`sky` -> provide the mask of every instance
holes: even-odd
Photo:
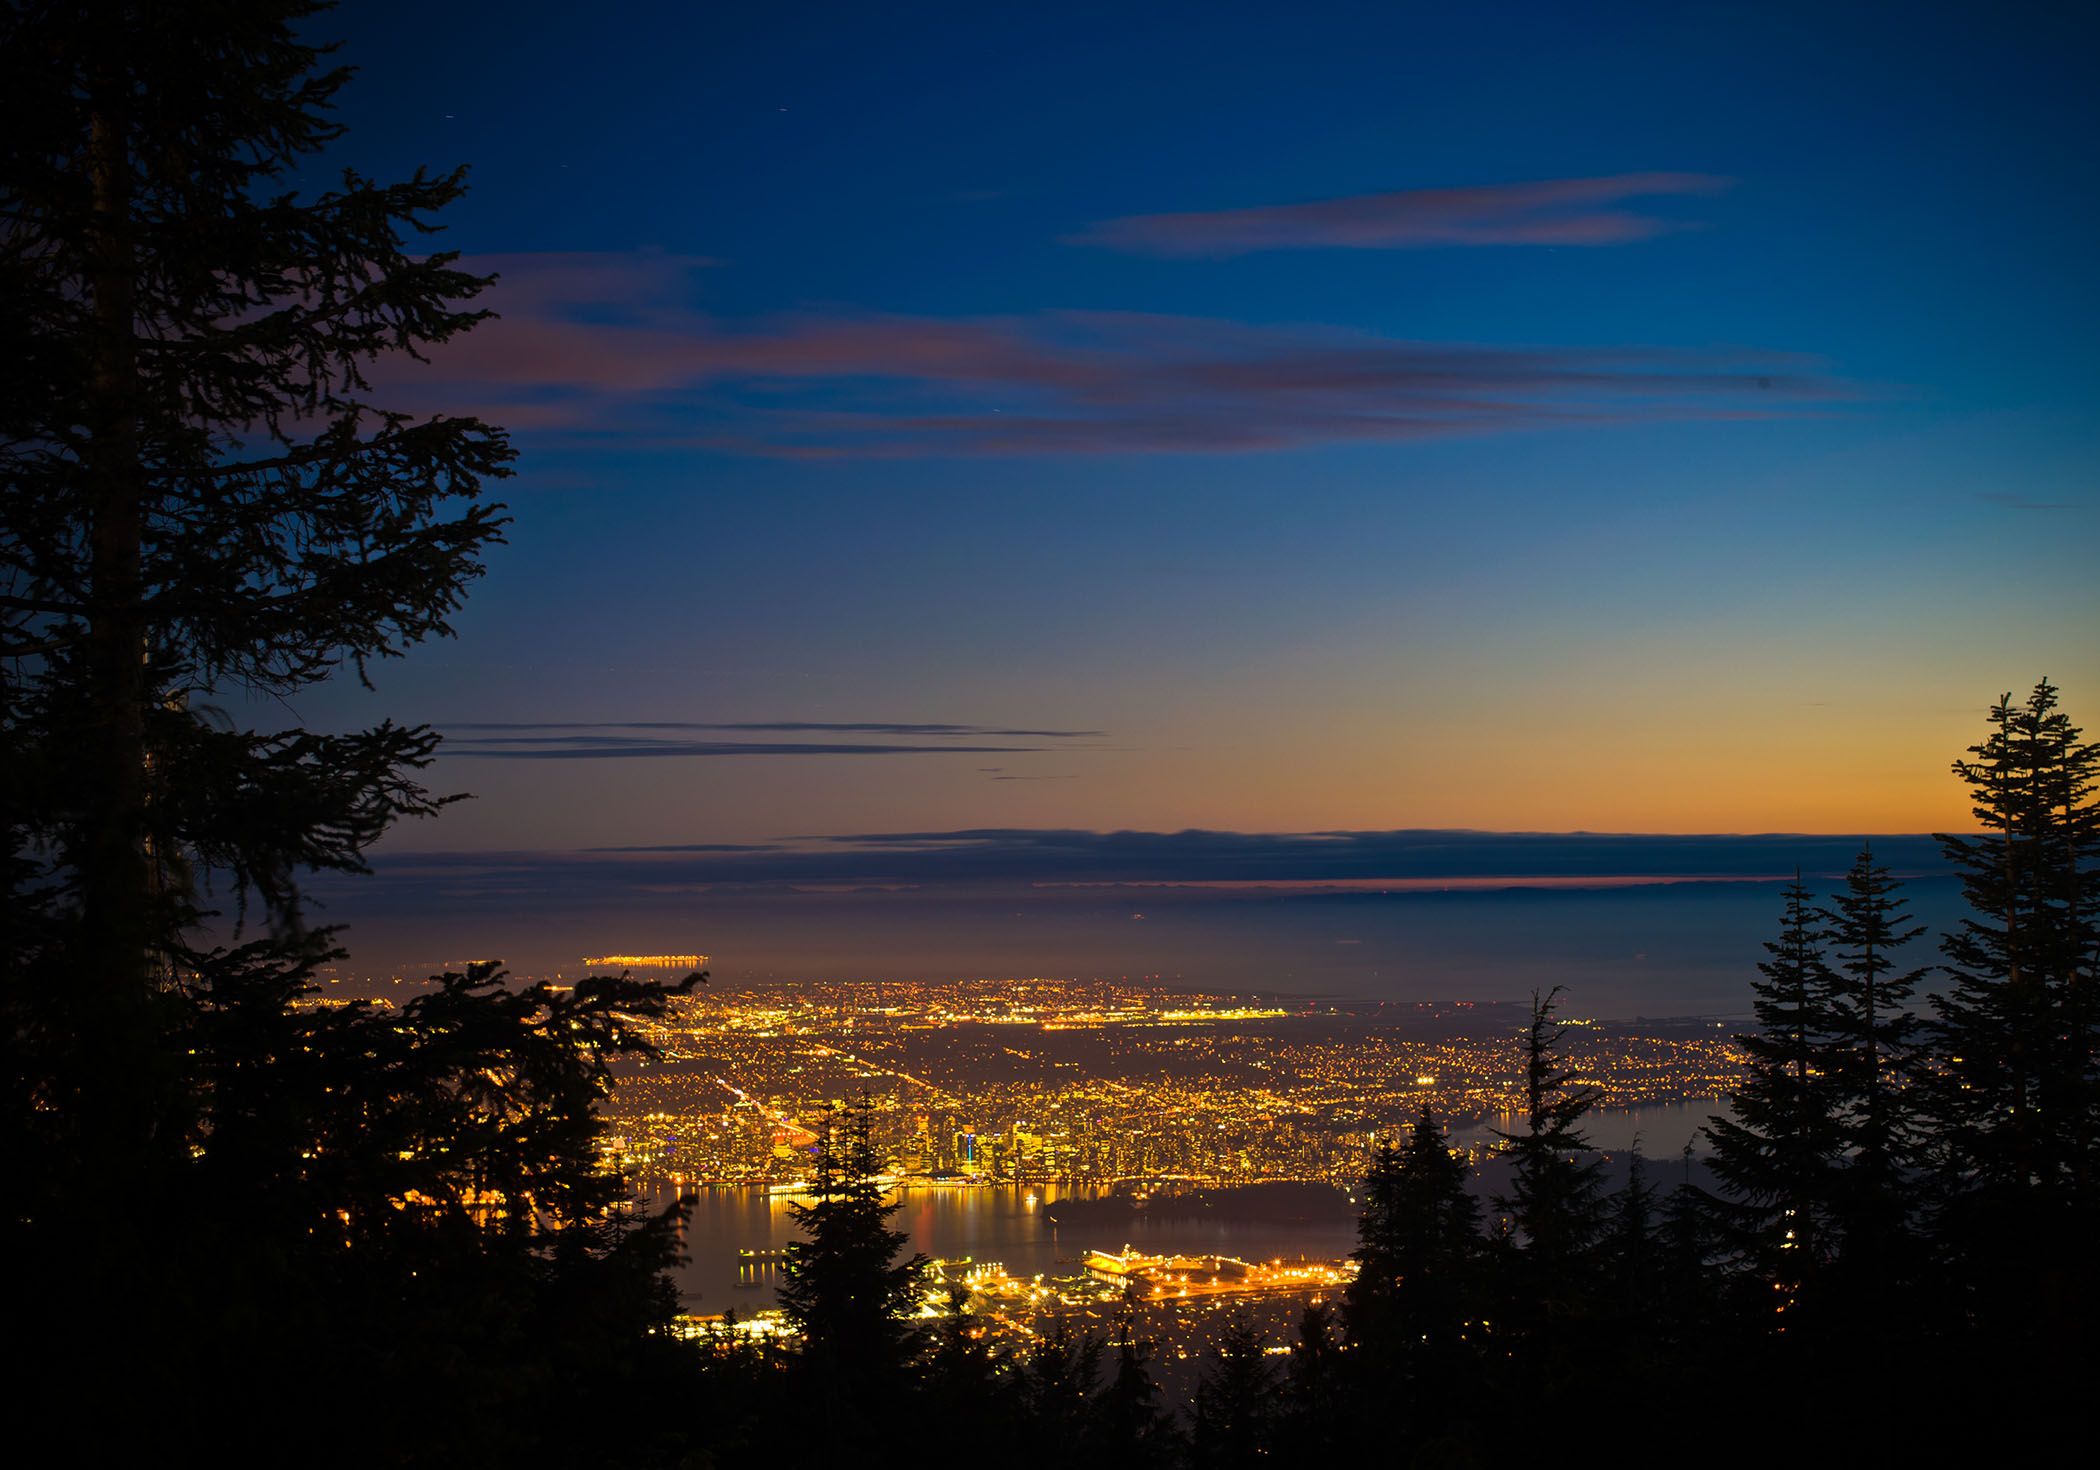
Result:
[[[2065,5],[840,5],[414,6],[371,0],[320,21],[358,71],[330,158],[378,177],[467,162],[473,186],[438,241],[496,274],[493,321],[425,366],[386,370],[393,402],[507,424],[521,452],[508,532],[444,643],[295,701],[291,716],[334,729],[394,716],[448,733],[432,785],[477,797],[387,839],[377,878],[331,899],[375,957],[506,944],[545,964],[608,932],[713,952],[733,971],[1073,964],[1275,971],[1281,909],[1227,886],[1257,880],[1332,941],[1339,882],[1774,877],[1862,837],[1965,826],[1950,768],[1998,694],[2054,679],[2075,718],[2100,719],[2100,436],[2092,21]],[[1130,889],[1048,887],[1166,882],[1212,937],[1131,944]],[[1706,844],[1466,847],[1408,838],[1439,832],[1709,834]],[[952,906],[1037,904],[1025,945]],[[1468,953],[1469,907],[1445,896],[1447,968]],[[1756,833],[1826,834],[1845,843],[1742,844]]]

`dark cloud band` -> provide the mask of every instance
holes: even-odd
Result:
[[[934,888],[980,886],[1063,888],[1123,885],[1301,889],[1326,884],[1357,893],[1387,880],[1399,892],[1447,881],[1462,887],[1620,887],[1632,882],[1779,881],[1799,870],[1814,876],[1841,873],[1860,849],[1857,837],[1789,834],[1724,835],[1540,834],[1425,830],[1270,833],[967,829],[962,830],[822,835],[783,839],[773,845],[659,844],[556,853],[423,854],[380,863],[382,873],[473,879],[483,890],[521,896],[552,891],[602,894],[821,884],[883,884]],[[1933,838],[1910,835],[1872,839],[1878,859],[1902,873],[1936,873],[1944,870]]]

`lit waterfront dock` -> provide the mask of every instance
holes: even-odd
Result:
[[[1120,1254],[1093,1249],[1083,1258],[1087,1277],[1111,1285],[1134,1285],[1142,1295],[1154,1299],[1200,1296],[1259,1295],[1343,1287],[1354,1277],[1354,1262],[1281,1259],[1255,1263],[1228,1256],[1145,1255],[1126,1246]]]

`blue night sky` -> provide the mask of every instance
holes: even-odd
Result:
[[[404,405],[478,412],[516,432],[515,524],[448,641],[297,709],[325,726],[395,715],[450,732],[435,784],[481,797],[390,841],[394,861],[502,862],[518,886],[453,890],[470,931],[531,909],[549,957],[571,953],[609,908],[549,919],[590,848],[863,849],[836,834],[1107,832],[1921,832],[1965,820],[1948,768],[1997,694],[2054,678],[2075,718],[2100,722],[2100,535],[2094,38],[2076,7],[1708,5],[415,6],[365,3],[321,19],[357,68],[336,163],[377,175],[469,162],[474,186],[443,239],[503,277],[488,299],[504,319],[390,387]],[[625,934],[719,952],[723,917],[679,910],[676,895],[733,891],[734,862],[662,875],[624,854]],[[1167,845],[1159,880],[1327,879],[1318,864],[1243,872]],[[417,880],[385,874],[349,907],[391,946],[388,905]],[[739,929],[747,954],[793,964],[787,917]],[[909,970],[923,921],[884,919],[881,964]],[[1023,964],[995,942],[956,952],[951,936],[926,964]],[[1460,876],[1529,874],[1530,859],[1507,853]],[[846,859],[802,881],[866,878]]]

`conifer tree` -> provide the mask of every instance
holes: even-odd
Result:
[[[1610,1374],[1634,1372],[1665,1378],[1679,1371],[1682,1347],[1671,1340],[1669,1230],[1671,1204],[1651,1181],[1638,1136],[1629,1149],[1626,1178],[1610,1199],[1610,1220],[1601,1244],[1604,1281],[1589,1340],[1593,1350],[1584,1376],[1596,1392]]]
[[[1991,732],[1953,770],[1969,789],[1978,836],[1940,835],[1941,849],[1959,874],[1972,914],[1942,942],[1952,987],[1934,997],[1932,1100],[1938,1160],[1950,1198],[1943,1221],[1975,1280],[1994,1282],[1985,1302],[2001,1324],[2069,1319],[2095,1297],[2095,1273],[2083,1251],[2037,1251],[2036,1241],[2080,1241],[2100,1216],[2100,804],[2094,801],[2100,753],[2058,707],[2058,690],[2043,679],[2021,705],[2005,695],[1990,711]]]
[[[1036,1340],[1021,1361],[1020,1379],[1027,1416],[1031,1459],[1046,1464],[1066,1463],[1080,1453],[1100,1372],[1100,1364],[1105,1345],[1100,1339],[1076,1334],[1069,1319],[1060,1317]]]
[[[1330,1458],[1347,1440],[1343,1427],[1353,1404],[1343,1372],[1342,1346],[1337,1337],[1334,1309],[1326,1303],[1316,1301],[1307,1305],[1301,1314],[1285,1372],[1284,1407],[1277,1433],[1278,1457],[1290,1464],[1316,1463]]]
[[[1833,980],[1827,1012],[1833,1106],[1842,1141],[1843,1165],[1834,1186],[1833,1209],[1845,1274],[1868,1294],[1859,1311],[1870,1317],[1880,1315],[1902,1258],[1908,1256],[1905,1164],[1915,1144],[1914,1096],[1904,1085],[1914,1056],[1919,1022],[1907,1005],[1926,972],[1923,968],[1900,970],[1897,952],[1926,931],[1911,922],[1901,888],[1887,869],[1874,863],[1870,845],[1863,847],[1830,905],[1819,911]]]
[[[1173,1430],[1162,1405],[1160,1387],[1149,1366],[1156,1345],[1139,1334],[1135,1300],[1127,1293],[1116,1314],[1108,1342],[1113,1354],[1105,1382],[1092,1407],[1086,1445],[1088,1462],[1121,1470],[1146,1470],[1172,1462],[1177,1447]]]
[[[920,1394],[932,1422],[942,1433],[959,1435],[988,1447],[1011,1437],[1020,1412],[1012,1401],[1010,1365],[984,1337],[985,1329],[969,1312],[970,1292],[962,1283],[950,1282],[943,1315],[930,1332],[928,1348],[921,1368]]]
[[[0,21],[9,124],[0,137],[0,503],[0,651],[10,752],[37,774],[9,795],[12,851],[39,855],[11,897],[45,909],[39,949],[6,957],[15,970],[64,970],[46,1021],[93,1029],[99,1041],[59,1081],[77,1100],[67,1113],[105,1147],[152,1134],[156,987],[192,964],[184,936],[196,917],[190,874],[218,872],[280,924],[296,926],[300,869],[359,869],[363,851],[392,821],[439,805],[413,778],[436,744],[429,731],[388,725],[350,736],[240,731],[204,717],[216,693],[234,688],[281,696],[440,635],[503,523],[501,508],[476,497],[512,456],[503,434],[474,419],[410,416],[373,402],[372,365],[389,354],[420,356],[487,317],[470,303],[488,280],[456,269],[454,253],[422,254],[433,216],[464,192],[461,169],[383,185],[353,173],[311,197],[288,191],[286,177],[341,136],[328,110],[349,76],[301,33],[322,6],[302,0],[222,0],[196,7],[109,1],[10,7]]]
[[[1655,1283],[1657,1261],[1654,1218],[1655,1189],[1647,1181],[1646,1166],[1636,1137],[1629,1151],[1627,1180],[1615,1196],[1607,1249],[1619,1315],[1643,1315]]]
[[[1725,1232],[1715,1227],[1715,1201],[1693,1182],[1694,1144],[1688,1140],[1681,1154],[1679,1179],[1665,1197],[1659,1231],[1659,1335],[1667,1344],[1690,1345],[1708,1337],[1719,1310],[1713,1265]]]
[[[1499,1132],[1512,1175],[1509,1194],[1496,1197],[1495,1206],[1507,1215],[1518,1243],[1513,1309],[1536,1331],[1580,1313],[1590,1290],[1596,1262],[1593,1251],[1603,1231],[1602,1164],[1579,1124],[1595,1102],[1594,1090],[1577,1084],[1575,1071],[1561,1059],[1558,1049],[1565,1023],[1555,1019],[1560,986],[1542,996],[1534,992],[1531,1016],[1523,1041],[1525,1129],[1520,1133]]]
[[[1191,1438],[1192,1463],[1200,1470],[1237,1470],[1270,1462],[1278,1416],[1276,1374],[1267,1361],[1260,1338],[1244,1314],[1236,1313],[1219,1337],[1212,1363],[1199,1381],[1195,1396]]]
[[[873,1101],[864,1095],[838,1120],[828,1120],[819,1137],[811,1185],[812,1201],[791,1204],[789,1213],[806,1238],[789,1244],[779,1295],[783,1315],[802,1339],[795,1364],[801,1384],[826,1410],[818,1430],[846,1438],[864,1432],[884,1405],[902,1395],[913,1353],[915,1294],[927,1263],[922,1254],[898,1259],[909,1238],[889,1225],[899,1206],[887,1200],[879,1175],[882,1162],[873,1138]]]
[[[1479,1203],[1467,1189],[1467,1169],[1450,1148],[1442,1127],[1425,1101],[1418,1114],[1405,1150],[1383,1144],[1365,1181],[1365,1204],[1359,1220],[1358,1273],[1345,1295],[1343,1318],[1352,1346],[1377,1363],[1377,1371],[1412,1378],[1430,1372],[1432,1363],[1455,1352],[1463,1340],[1477,1287],[1481,1244]]]
[[[1838,1078],[1831,1072],[1831,997],[1836,982],[1822,954],[1816,911],[1799,875],[1784,891],[1780,936],[1764,945],[1770,958],[1758,964],[1760,979],[1752,984],[1757,1030],[1736,1038],[1749,1056],[1744,1078],[1729,1098],[1732,1115],[1715,1115],[1706,1128],[1714,1146],[1714,1169],[1731,1197],[1757,1271],[1775,1290],[1778,1315],[1793,1309],[1804,1282],[1814,1275],[1828,1253],[1833,1179],[1845,1141],[1837,1111]]]
[[[543,1451],[563,1405],[512,1415],[521,1395],[596,1380],[664,1347],[675,1214],[636,1218],[598,1156],[603,1069],[668,992],[623,980],[591,980],[566,996],[506,984],[493,972],[448,977],[402,1008],[313,1008],[314,967],[335,956],[331,934],[305,925],[300,882],[311,871],[356,872],[391,823],[445,804],[420,784],[436,735],[388,723],[348,735],[239,727],[218,708],[233,692],[284,696],[440,637],[505,522],[481,492],[512,457],[503,432],[476,420],[406,414],[378,400],[381,361],[424,355],[486,318],[474,300],[486,284],[428,239],[465,186],[460,170],[294,191],[294,179],[342,134],[329,109],[349,77],[307,33],[323,7],[303,0],[87,1],[0,10],[0,721],[0,1033],[6,1045],[0,1160],[14,1198],[0,1229],[17,1329],[69,1365],[89,1351],[118,1374],[158,1457],[281,1427],[351,1363],[374,1395],[330,1434],[343,1456],[383,1441],[402,1460]],[[212,892],[257,926],[229,948],[203,936]],[[158,1208],[153,1250],[109,1196],[111,1179]]]

